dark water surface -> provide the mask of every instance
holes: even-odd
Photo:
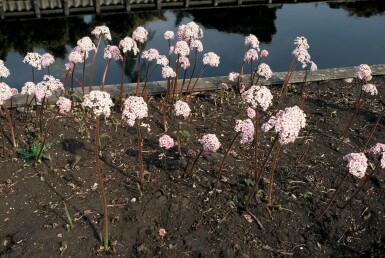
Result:
[[[166,54],[168,46],[163,37],[164,31],[171,30],[176,32],[179,25],[194,21],[204,28],[204,35],[203,39],[204,53],[212,51],[219,55],[221,63],[218,68],[207,68],[202,76],[222,76],[238,70],[245,51],[244,38],[250,34],[256,35],[261,43],[261,49],[267,49],[270,54],[264,61],[275,71],[286,71],[290,64],[294,37],[305,36],[310,44],[309,52],[314,62],[321,68],[356,66],[363,63],[370,64],[385,64],[385,3],[379,1],[359,3],[309,3],[276,5],[272,7],[262,6],[239,8],[213,9],[186,11],[145,12],[125,14],[95,15],[20,21],[1,21],[0,26],[0,57],[12,74],[3,80],[12,87],[21,88],[25,82],[32,79],[31,67],[22,61],[26,53],[32,51],[42,53],[48,52],[55,56],[56,62],[51,68],[51,74],[58,78],[63,78],[65,73],[64,65],[71,50],[76,44],[77,40],[85,36],[90,36],[94,26],[105,25],[110,28],[112,35],[111,45],[117,45],[122,38],[132,35],[132,31],[138,26],[143,26],[149,31],[150,37],[143,49],[156,48],[162,54]],[[121,62],[111,61],[105,84],[120,83]],[[102,57],[105,41],[101,46],[95,67],[93,85],[100,84],[106,61]],[[131,58],[126,70],[126,82],[136,80],[136,60]],[[161,80],[159,68],[154,71],[151,80]],[[46,70],[36,72],[36,82],[40,81]],[[81,69],[76,69],[77,77],[81,79]],[[88,68],[93,54],[86,62]]]

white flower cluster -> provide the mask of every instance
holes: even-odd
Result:
[[[4,82],[0,82],[0,105],[3,105],[4,101],[5,101],[11,98],[13,95],[11,88],[5,83]]]
[[[119,45],[120,49],[121,47],[124,54],[125,53],[132,50],[135,56],[139,51],[137,44],[132,38],[127,36],[122,40],[120,41]]]
[[[144,101],[143,97],[134,96],[130,96],[125,100],[124,105],[124,109],[122,115],[122,119],[130,126],[134,126],[136,119],[142,119],[148,116],[148,110],[147,103]]]
[[[93,35],[95,35],[96,38],[99,38],[100,36],[104,36],[105,39],[111,40],[111,36],[109,28],[106,26],[96,26],[94,30],[90,33]]]
[[[6,78],[7,77],[10,75],[9,69],[7,68],[6,67],[3,61],[4,60],[0,60],[0,77]]]
[[[88,94],[84,95],[84,98],[82,104],[83,108],[90,108],[94,112],[95,116],[98,116],[103,115],[107,117],[109,117],[111,113],[111,112],[110,108],[114,105],[111,99],[110,94],[104,91],[97,90],[93,90]]]
[[[276,116],[272,116],[267,123],[262,124],[262,129],[265,133],[274,127],[275,128],[275,132],[279,134],[279,140],[280,144],[285,145],[291,142],[294,142],[299,134],[300,129],[304,128],[306,124],[306,114],[297,106],[287,108],[278,112]]]
[[[39,103],[44,99],[42,98],[47,98],[51,97],[54,92],[60,92],[65,89],[64,88],[63,84],[61,83],[59,79],[57,79],[52,76],[45,75],[43,78],[43,81],[40,82],[36,85],[35,90],[35,94],[36,99]]]
[[[262,109],[264,111],[266,111],[268,107],[270,107],[272,104],[273,95],[272,95],[270,90],[265,86],[259,86],[253,85],[246,91],[242,92],[242,98],[249,104],[254,108],[258,108],[258,104]]]
[[[252,142],[254,138],[255,128],[253,122],[250,120],[252,119],[247,119],[243,120],[236,120],[235,131],[237,132],[241,132],[241,138],[240,143],[243,144]]]
[[[33,52],[28,52],[26,56],[24,57],[23,62],[28,64],[32,66],[33,67],[37,68],[39,71],[41,68],[41,55],[37,53]]]

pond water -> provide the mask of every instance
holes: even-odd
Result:
[[[203,53],[212,51],[219,55],[221,63],[216,69],[210,67],[205,70],[204,77],[228,75],[231,71],[238,71],[245,51],[244,38],[250,34],[256,35],[261,43],[261,49],[267,49],[270,54],[264,61],[275,71],[286,71],[290,64],[294,37],[305,36],[310,44],[309,52],[314,62],[321,68],[356,66],[363,63],[371,65],[385,63],[385,7],[382,1],[359,3],[313,3],[287,4],[241,8],[211,9],[184,11],[143,12],[127,14],[93,15],[35,20],[15,21],[1,21],[0,26],[0,56],[12,74],[3,80],[12,87],[21,88],[25,82],[32,79],[31,67],[21,62],[26,53],[32,51],[42,53],[48,52],[55,56],[56,62],[51,68],[51,75],[63,79],[65,72],[64,65],[72,48],[76,45],[77,40],[85,36],[91,36],[90,33],[95,26],[105,25],[110,28],[113,39],[110,45],[117,45],[123,37],[132,35],[132,31],[138,26],[144,26],[150,34],[148,42],[144,45],[144,49],[155,48],[162,54],[166,54],[168,46],[163,37],[164,31],[171,30],[176,32],[179,25],[194,21],[203,28],[204,34],[202,40],[204,48]],[[106,65],[102,53],[106,43],[102,42],[94,72],[93,85],[99,85]],[[120,83],[121,62],[111,61],[105,84]],[[126,82],[136,80],[136,60],[131,58],[126,70]],[[154,71],[150,80],[161,80],[159,68]],[[36,72],[37,83],[46,74],[46,70]],[[81,69],[78,68],[76,77],[81,78]],[[88,67],[91,58],[86,61]],[[301,69],[299,64],[296,69]]]

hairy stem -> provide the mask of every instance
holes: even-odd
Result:
[[[280,152],[282,148],[282,144],[280,142],[279,144],[276,151],[272,167],[270,175],[269,185],[268,192],[268,205],[271,206],[272,204],[272,192],[274,181],[274,174],[277,162]]]
[[[101,171],[99,159],[99,126],[100,122],[99,120],[99,116],[96,117],[95,139],[95,153],[96,169],[98,176],[98,181],[100,186],[103,210],[104,222],[104,235],[102,241],[104,248],[104,250],[108,250],[109,245],[108,244],[108,215],[107,204],[106,200],[104,184]]]

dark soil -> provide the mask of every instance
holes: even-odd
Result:
[[[154,98],[149,101],[150,117],[143,122],[151,124],[151,133],[144,131],[144,156],[146,179],[141,192],[137,181],[138,171],[136,130],[121,123],[120,114],[115,112],[112,117],[102,121],[100,154],[108,204],[110,241],[114,244],[115,253],[99,252],[101,234],[103,226],[103,214],[94,158],[94,120],[90,117],[83,119],[80,111],[74,112],[73,117],[57,119],[47,139],[54,145],[46,152],[50,159],[35,167],[32,160],[25,160],[13,153],[8,140],[6,157],[0,157],[0,257],[59,257],[64,247],[63,257],[123,256],[127,257],[380,257],[385,255],[385,192],[385,171],[377,171],[350,205],[344,210],[338,209],[363,181],[349,174],[334,203],[319,222],[313,222],[314,218],[326,205],[347,170],[343,156],[352,152],[360,152],[382,108],[385,97],[384,77],[374,77],[371,83],[378,85],[379,96],[365,96],[365,102],[348,134],[350,141],[342,143],[338,139],[352,114],[359,91],[358,84],[341,81],[291,85],[283,107],[298,105],[307,115],[307,125],[296,142],[284,147],[277,164],[273,192],[273,206],[267,206],[266,197],[272,158],[264,172],[258,195],[253,200],[247,212],[241,207],[252,183],[254,144],[241,146],[238,140],[226,160],[218,190],[214,190],[217,169],[234,135],[235,119],[245,119],[245,107],[235,92],[227,92],[223,106],[219,102],[219,93],[209,92],[195,96],[192,105],[193,115],[182,124],[182,129],[188,131],[191,136],[182,143],[182,156],[178,156],[175,146],[167,152],[167,168],[158,157],[162,152],[158,145],[158,138],[163,134],[162,117],[159,111],[161,98]],[[188,148],[198,153],[201,147],[198,141],[204,133],[215,133],[223,145],[217,153],[203,153],[196,165],[192,176],[185,177],[186,165],[193,162],[186,155]],[[39,130],[21,113],[16,113],[17,123],[16,135],[21,146],[26,149]],[[257,161],[260,166],[274,137],[272,132],[260,133],[261,158]],[[381,118],[369,146],[379,142],[385,143],[385,118]],[[175,139],[178,119],[170,114],[168,118],[169,128],[167,133]],[[69,231],[64,203],[76,227]],[[277,111],[270,107],[267,113],[260,113],[262,123]],[[8,137],[8,125],[3,117],[0,121]],[[280,86],[272,86],[276,100]],[[159,237],[161,227],[168,231],[164,237]],[[305,139],[313,139],[310,145],[305,144]],[[48,124],[50,115],[48,111],[45,116]]]

